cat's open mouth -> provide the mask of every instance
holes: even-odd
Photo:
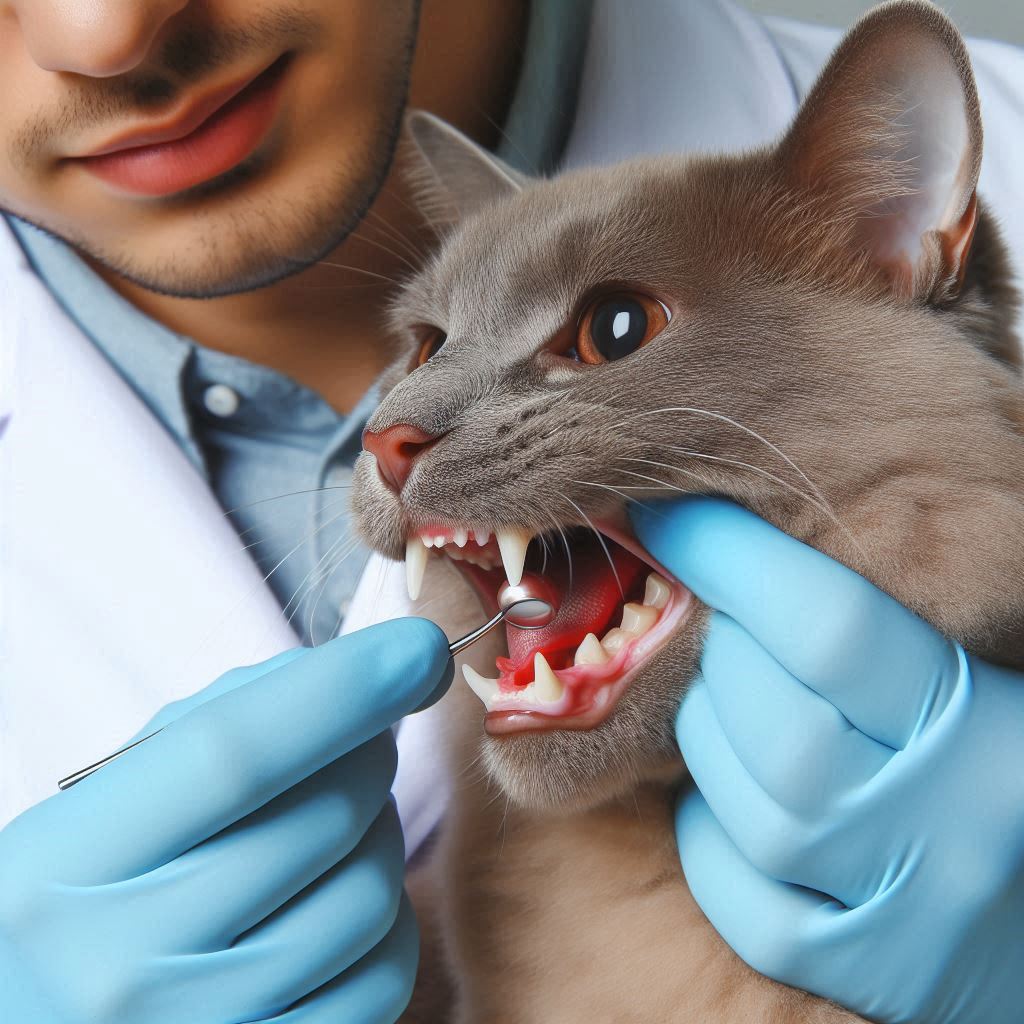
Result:
[[[497,593],[507,580],[518,581],[524,570],[541,579],[556,599],[558,613],[549,625],[530,631],[506,625],[507,655],[496,659],[496,676],[484,675],[465,665],[464,677],[486,708],[485,727],[491,735],[542,729],[590,729],[604,721],[636,672],[685,619],[693,603],[691,593],[651,559],[625,529],[601,524],[601,532],[577,529],[534,537],[525,531],[431,526],[420,528],[407,542],[407,566],[411,591],[417,591],[431,548],[448,557],[471,583],[488,615],[497,612]]]

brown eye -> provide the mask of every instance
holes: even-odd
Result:
[[[421,344],[417,357],[416,366],[421,366],[436,354],[444,344],[447,339],[446,333],[436,328],[430,330]]]
[[[638,292],[623,292],[599,297],[588,306],[579,324],[575,349],[581,361],[590,364],[599,364],[620,359],[634,352],[658,335],[670,321],[670,315],[666,307],[656,299]]]

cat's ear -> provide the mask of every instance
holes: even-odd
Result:
[[[451,222],[464,218],[494,200],[520,191],[527,180],[448,123],[425,111],[413,110],[406,116],[405,126],[408,175],[421,210],[433,221]]]
[[[822,73],[778,151],[786,173],[817,196],[835,218],[852,226],[852,242],[889,276],[896,294],[924,301],[940,301],[953,297],[962,283],[977,216],[976,188],[982,153],[982,129],[977,93],[967,51],[957,29],[935,6],[922,0],[895,0],[870,12],[847,34]]]

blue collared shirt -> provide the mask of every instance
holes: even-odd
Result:
[[[349,414],[339,414],[316,393],[276,370],[203,346],[145,315],[110,287],[66,243],[14,217],[7,218],[36,272],[75,322],[133,388],[206,479],[303,641],[308,644],[329,640],[341,624],[368,554],[349,528],[348,489],[362,431],[379,398],[372,388]],[[549,171],[556,163],[571,123],[591,0],[562,0],[557,4],[532,4],[520,75],[503,131],[502,159],[527,172]]]

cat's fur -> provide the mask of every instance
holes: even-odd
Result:
[[[427,117],[411,122],[435,211],[445,207],[458,223],[396,304],[395,329],[408,341],[372,430],[407,421],[443,438],[422,456],[399,498],[382,485],[369,455],[357,465],[356,511],[366,539],[394,558],[417,522],[522,525],[538,532],[622,516],[622,497],[665,496],[663,486],[729,497],[848,565],[981,656],[1024,668],[1024,401],[1006,256],[988,212],[972,204],[981,155],[981,119],[966,50],[951,23],[926,2],[900,2],[875,10],[848,35],[779,146],[738,156],[647,160],[569,174],[549,182],[524,182]],[[673,834],[672,797],[685,772],[672,734],[675,711],[698,662],[704,613],[700,610],[648,661],[604,723],[592,730],[484,736],[478,699],[457,682],[442,705],[456,791],[442,835],[411,885],[425,931],[422,979],[407,1020],[482,1024],[617,1022],[834,1022],[855,1019],[830,1004],[762,978],[733,955],[693,903],[681,873]],[[675,316],[659,338],[623,360],[596,367],[572,366],[544,349],[578,314],[581,296],[604,281],[628,282],[670,298]],[[935,132],[948,130],[964,156],[938,198],[928,177]],[[417,324],[442,326],[449,339],[436,356],[410,376]],[[480,609],[450,571],[433,581],[463,595],[448,628],[479,621]],[[893,238],[909,224],[922,242],[904,262]],[[785,453],[827,500],[828,513],[778,450]],[[471,660],[482,668],[493,655],[475,649]]]

